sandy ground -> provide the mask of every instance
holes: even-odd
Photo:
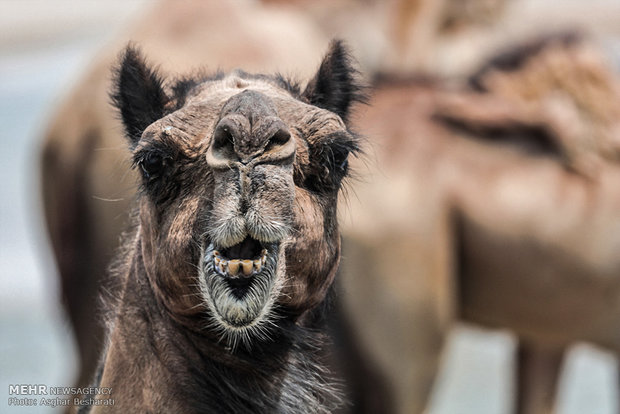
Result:
[[[100,48],[147,5],[147,1],[92,1],[0,0],[0,160],[2,195],[0,202],[0,412],[54,412],[51,408],[8,407],[9,384],[45,384],[51,386],[71,386],[75,367],[73,342],[59,306],[57,280],[41,218],[38,182],[39,139],[55,106]],[[506,332],[488,332],[458,326],[451,337],[431,410],[432,414],[500,414],[509,412],[512,384],[507,377],[512,368],[511,355],[514,345],[512,337]],[[605,414],[617,412],[614,378],[616,371],[614,357],[584,345],[573,350],[562,380],[559,412],[563,414]]]

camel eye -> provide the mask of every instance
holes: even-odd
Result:
[[[348,167],[348,159],[349,151],[343,148],[336,148],[332,151],[333,161],[333,166],[338,173],[346,174]]]
[[[147,179],[156,177],[160,175],[163,171],[165,164],[165,160],[163,156],[155,152],[148,152],[138,163],[144,175]]]

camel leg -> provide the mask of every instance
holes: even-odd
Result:
[[[437,326],[428,327],[424,327],[424,332],[417,332],[422,338],[418,339],[417,344],[421,347],[413,354],[417,361],[412,365],[415,371],[414,377],[410,379],[411,390],[405,406],[398,412],[405,413],[417,413],[428,414],[431,407],[431,398],[440,369],[441,359],[445,346],[445,340],[448,335],[447,329],[438,323]]]
[[[565,350],[564,348],[545,348],[528,342],[520,341],[517,352],[517,371],[516,414],[548,414],[553,412],[556,392],[561,366]]]
[[[100,274],[104,273],[107,264],[97,261],[96,246],[90,224],[93,217],[89,217],[87,179],[84,172],[91,157],[83,156],[77,165],[62,159],[62,151],[56,143],[59,139],[52,139],[44,145],[42,161],[42,196],[47,224],[51,242],[59,272],[63,306],[73,329],[76,341],[79,360],[77,386],[84,387],[89,385],[96,367],[103,339],[103,330],[94,315],[97,309],[97,299]],[[89,136],[84,139],[84,153],[87,153],[93,139]]]

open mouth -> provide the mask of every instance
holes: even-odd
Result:
[[[220,250],[213,250],[213,262],[214,268],[220,275],[229,277],[234,279],[243,278],[247,278],[260,272],[265,264],[267,259],[267,249],[258,241],[248,236],[241,243],[225,249]]]
[[[277,277],[278,260],[280,253],[280,243],[263,243],[247,235],[245,239],[236,245],[224,248],[211,243],[204,251],[202,264],[204,271],[202,281],[205,287],[204,294],[216,320],[227,331],[241,329],[245,329],[260,323],[270,311],[273,301],[273,291]]]
[[[241,243],[227,248],[218,250],[214,248],[212,253],[213,267],[216,273],[223,277],[230,289],[230,291],[237,299],[242,299],[249,291],[254,279],[253,277],[261,272],[267,263],[268,251],[267,247],[257,240],[248,235]]]

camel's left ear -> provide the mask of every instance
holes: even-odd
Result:
[[[114,90],[111,97],[114,104],[119,110],[132,149],[136,145],[145,129],[152,123],[164,115],[165,105],[170,101],[163,88],[163,81],[155,69],[148,66],[138,49],[130,45],[125,50],[121,58],[121,62],[116,71]]]
[[[365,96],[363,92],[363,88],[359,79],[359,73],[354,67],[350,56],[343,42],[335,40],[331,43],[330,48],[323,60],[318,71],[313,78],[308,84],[302,95],[310,104],[329,110],[339,115],[342,119],[346,121],[352,104],[356,102],[365,102]]]

